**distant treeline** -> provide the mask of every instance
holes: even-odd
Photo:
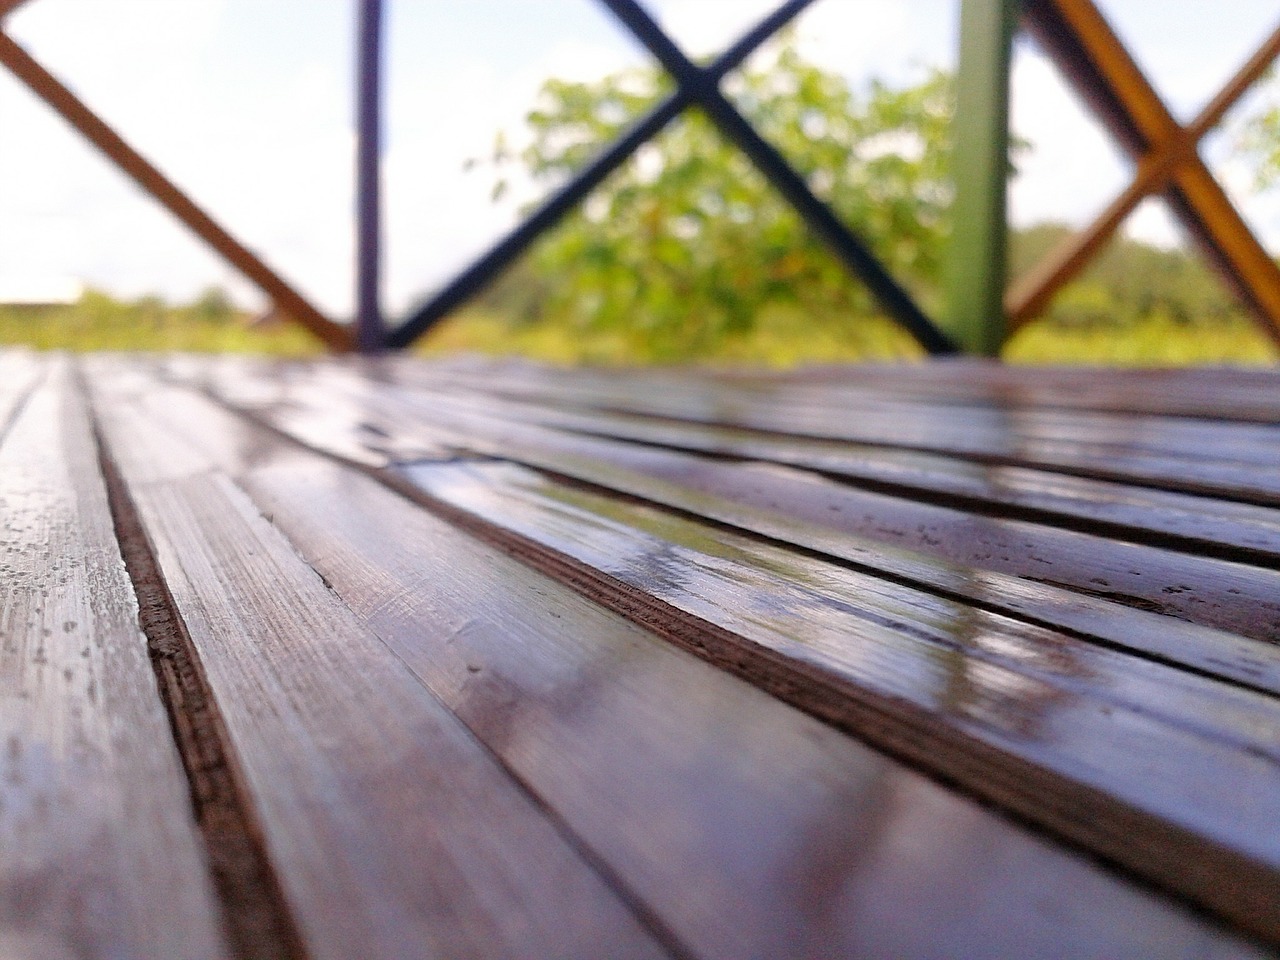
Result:
[[[152,351],[251,352],[297,355],[319,352],[319,343],[301,328],[280,323],[255,324],[252,314],[236,307],[224,291],[212,286],[187,304],[171,304],[155,294],[125,301],[91,288],[75,303],[63,305],[0,305],[0,344],[77,351]]]
[[[688,356],[655,355],[645,342],[655,332],[640,321],[593,328],[556,309],[576,281],[570,265],[556,285],[523,264],[506,274],[471,306],[440,326],[418,349],[430,353],[458,350],[524,355],[555,361],[621,363],[682,360],[780,365],[912,357],[921,355],[909,337],[877,314],[870,301],[852,299],[842,315],[808,313],[798,304],[770,303],[743,329],[726,331],[710,343],[702,330]],[[1006,359],[1037,362],[1206,363],[1275,363],[1278,353],[1214,273],[1192,254],[1120,238],[1054,300],[1045,317],[1016,334],[1006,349]],[[173,305],[154,295],[126,301],[92,289],[68,306],[0,306],[0,342],[44,349],[229,351],[300,355],[319,353],[320,345],[301,328],[281,322],[258,323],[218,288],[210,288],[189,303]],[[1046,224],[1011,234],[1010,276],[1026,271],[1070,232],[1066,226]],[[663,329],[669,347],[678,330]]]

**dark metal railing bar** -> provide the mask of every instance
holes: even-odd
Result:
[[[380,194],[381,114],[380,80],[383,0],[361,0],[358,10],[356,126],[357,130],[356,255],[356,343],[359,352],[370,354],[381,351],[385,336],[380,305],[380,261],[381,207]]]
[[[532,214],[427,301],[418,307],[387,337],[387,345],[397,349],[406,347],[455,309],[475,295],[530,246],[534,240],[566,215],[643,144],[651,139],[692,102],[689,90],[682,86],[630,127],[625,133],[536,209]],[[740,64],[763,43],[811,4],[814,0],[788,0],[744,35],[708,66],[703,71],[714,83]]]
[[[959,348],[932,322],[909,295],[833,211],[812,193],[803,179],[771,144],[764,140],[720,91],[717,81],[694,63],[674,44],[636,0],[601,0],[636,36],[731,141],[735,143],[862,282],[893,318],[913,334],[931,355],[957,354]]]

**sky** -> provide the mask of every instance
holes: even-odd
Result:
[[[4,21],[9,33],[227,228],[323,309],[342,319],[353,313],[353,0],[30,0]],[[515,222],[517,202],[533,198],[526,186],[498,205],[490,201],[493,173],[482,166],[466,171],[467,158],[488,156],[499,129],[516,138],[541,81],[552,75],[585,81],[648,60],[635,41],[591,0],[386,0],[384,199],[384,306],[393,317],[448,278]],[[125,297],[153,293],[181,301],[216,283],[247,306],[263,306],[257,293],[12,78],[0,70],[0,298],[8,291],[86,283]],[[1030,41],[1017,41],[1011,110],[1015,132],[1032,143],[1010,188],[1010,216],[1017,226],[1050,219],[1081,225],[1123,188],[1130,168]],[[1100,0],[1102,8],[1180,120],[1189,120],[1277,23],[1275,0]],[[955,65],[959,0],[819,0],[797,21],[797,41],[804,55],[860,84],[873,75],[901,85],[922,78],[926,65]],[[648,0],[647,6],[690,54],[711,54],[729,44],[777,0]],[[1204,156],[1269,248],[1280,253],[1280,190],[1259,196],[1250,189],[1250,172],[1231,156],[1229,131],[1205,142]],[[1180,242],[1177,227],[1152,200],[1125,224],[1128,233],[1166,246]]]

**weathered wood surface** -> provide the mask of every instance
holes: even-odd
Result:
[[[0,511],[3,517],[0,548],[0,872],[0,956],[68,958],[167,957],[200,960],[225,956],[218,913],[181,766],[138,622],[137,601],[117,545],[85,406],[62,363],[55,363],[10,427],[9,408],[0,414]],[[26,364],[7,358],[0,393],[35,379],[21,375]]]
[[[601,375],[548,376],[498,381],[491,377],[447,377],[443,385],[471,387],[593,412],[619,410],[683,422],[721,425],[809,439],[826,439],[953,455],[984,464],[1040,467],[1063,473],[1270,504],[1280,503],[1280,477],[1276,470],[1276,426],[1222,421],[1209,424],[1193,419],[1150,414],[1133,415],[1088,411],[1059,411],[958,400],[897,398],[870,391],[782,384],[708,383],[687,378],[651,384]]]
[[[132,402],[144,385],[113,379],[108,363],[97,364],[94,400],[111,455],[145,526],[174,602],[210,679],[287,901],[311,957],[595,957],[602,942],[618,957],[659,957],[666,952],[560,833],[553,818],[539,808],[379,638],[340,599],[239,487],[201,451],[199,421],[170,424]],[[270,456],[270,437],[258,454]]]
[[[1183,935],[1207,950],[1212,939],[1119,884],[1107,891],[1105,876],[901,767],[666,643],[491,549],[476,550],[465,535],[371,480],[317,459],[306,462],[235,420],[196,397],[151,391],[143,419],[198,425],[197,435],[231,439],[213,453],[335,590],[538,796],[692,955],[709,957],[931,955],[962,946],[966,956],[1004,956],[1027,948],[1081,955],[1165,949]],[[1002,854],[977,875],[965,874],[963,853],[945,855],[952,864],[923,878],[915,864],[867,862],[865,852],[920,830],[941,844],[956,822],[965,824],[964,849],[999,848]],[[1043,916],[1050,901],[1064,914],[1052,924]],[[893,902],[912,905],[908,911],[885,910]]]
[[[336,454],[375,464],[439,457],[457,449],[514,460],[825,551],[894,576],[905,576],[985,601],[991,592],[1037,616],[1075,628],[1085,619],[1108,622],[1116,603],[1230,631],[1232,639],[1205,640],[1203,632],[1171,628],[1167,616],[1158,621],[1119,613],[1124,629],[1108,631],[1109,642],[1133,644],[1203,670],[1223,671],[1240,680],[1276,686],[1280,653],[1274,643],[1242,643],[1240,638],[1280,639],[1280,573],[1246,563],[1221,561],[1022,520],[983,515],[851,487],[808,472],[792,471],[773,463],[722,462],[666,449],[613,442],[501,420],[440,399],[415,397],[384,383],[371,384],[329,373],[297,383],[246,377],[224,370],[223,387],[278,426]],[[1134,634],[1134,622],[1161,623]],[[921,562],[930,556],[945,564]],[[957,577],[950,565],[963,565]]]
[[[107,737],[110,746],[72,810],[120,853],[99,863],[86,833],[22,831],[23,850],[66,851],[39,899],[0,856],[0,953],[28,956],[558,957],[1261,956],[1280,940],[1280,488],[1280,380],[1275,373],[1022,371],[967,362],[785,374],[563,371],[478,360],[288,363],[222,358],[91,358],[73,363],[0,353],[0,493],[22,505],[4,560],[31,585],[70,569],[101,569],[73,594],[105,655],[90,669],[130,695],[99,699],[83,733],[68,722],[82,676],[0,658],[0,690],[36,686],[47,699],[5,698],[0,718],[27,737]],[[137,904],[139,913],[66,912],[67,864],[86,873],[95,897]],[[15,623],[63,614],[43,596],[7,589],[0,614]],[[139,855],[177,826],[188,854],[153,862]],[[176,889],[156,898],[188,912],[155,920],[146,909],[162,876]],[[14,790],[0,787],[0,844],[12,836]]]
[[[286,371],[264,379],[233,363],[195,376],[212,392],[314,445],[374,467],[419,458],[479,455],[521,462],[589,482],[605,495],[566,519],[590,494],[564,486],[534,505],[507,469],[416,467],[410,471],[434,495],[579,565],[597,598],[626,610],[628,597],[608,599],[600,583],[621,582],[651,605],[665,603],[745,644],[747,654],[716,653],[752,680],[899,753],[1102,854],[1249,924],[1267,926],[1275,915],[1277,858],[1267,824],[1273,816],[1255,805],[1275,779],[1273,699],[1277,691],[1277,575],[1240,547],[1236,533],[1274,528],[1272,508],[1251,504],[1238,529],[1212,533],[1229,559],[1195,553],[1190,535],[1171,548],[1133,519],[1136,543],[1055,525],[1050,511],[1028,510],[1023,517],[976,516],[961,509],[861,489],[779,466],[756,451],[763,464],[690,456],[660,435],[672,420],[654,420],[642,447],[611,435],[608,417],[675,407],[737,429],[744,410],[758,418],[761,407],[697,381],[655,390],[626,378],[571,374],[564,383],[538,370],[524,380],[483,376],[394,365],[376,367],[367,379],[350,370]],[[796,586],[818,582],[831,591],[834,575],[781,553],[754,557],[745,576],[723,578],[725,536],[697,525],[704,516],[871,567],[870,573],[953,595],[922,624],[902,617],[916,602],[893,589],[854,626],[847,611],[876,590],[848,581],[836,601]],[[877,676],[865,647],[876,620],[918,640],[923,635],[977,662],[991,689],[975,693],[977,716],[938,695],[904,659]],[[683,542],[671,544],[676,517],[650,517],[650,529],[628,540],[619,530],[644,526],[637,513],[610,490],[678,507],[695,518]],[[1141,434],[1155,437],[1164,459],[1208,424],[1144,415]],[[1248,445],[1260,464],[1275,455],[1274,432],[1249,423],[1213,453],[1223,466]],[[1183,523],[1212,530],[1214,513],[1230,513],[1216,499],[1179,492]],[[1191,732],[1227,743],[1206,776],[1186,777],[1202,747],[1182,738]],[[1046,754],[1014,720],[1028,711],[1049,716]],[[961,565],[958,569],[876,549],[875,540],[909,546]],[[1258,784],[1234,811],[1221,784],[1245,782],[1255,761]],[[1246,698],[1235,734],[1211,691],[1223,693]],[[816,657],[824,680],[849,683],[837,709],[814,674]],[[882,701],[888,724],[857,712],[857,696]],[[1115,417],[1105,425],[1077,422],[1075,433],[1125,434]],[[1000,657],[1022,680],[997,698]],[[1033,412],[1010,419],[1045,434],[1047,420]],[[605,414],[599,437],[574,407]],[[825,655],[814,648],[824,625],[832,638]],[[1010,623],[1001,640],[985,634],[992,622]],[[859,637],[857,653],[838,647],[841,635]],[[1199,691],[1174,707],[1183,680]],[[521,406],[495,394],[537,393]],[[1123,652],[1103,666],[1092,658],[1118,646]],[[933,714],[914,726],[907,703]],[[1057,656],[1057,678],[1034,674]],[[1145,682],[1149,695],[1116,706]],[[923,423],[942,409],[936,402],[916,415]],[[1034,688],[1054,707],[1031,708]],[[1246,874],[1254,878],[1228,891],[1225,880]],[[1100,681],[1081,699],[1081,677]],[[1078,754],[1061,730],[1079,731]],[[1141,768],[1130,763],[1136,751],[1151,757]],[[730,550],[736,562],[747,546],[739,541]],[[790,616],[777,639],[779,610]],[[1014,429],[1008,448],[1025,439]]]

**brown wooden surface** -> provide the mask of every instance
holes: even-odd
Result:
[[[147,641],[138,628],[138,606],[118,550],[85,409],[64,365],[58,363],[0,442],[0,510],[4,511],[0,561],[0,742],[0,955],[7,957],[167,957],[197,960],[225,956],[218,913],[190,805],[187,786],[148,659]]]
[[[614,438],[728,458],[788,464],[851,481],[865,488],[961,507],[966,510],[1042,520],[1089,531],[1102,530],[1115,537],[1166,544],[1200,554],[1218,554],[1227,559],[1251,559],[1280,566],[1280,524],[1276,510],[1248,504],[1004,464],[986,464],[954,456],[869,444],[797,437],[725,426],[681,422],[610,411],[573,412],[542,405],[504,403],[481,397],[450,397],[437,394],[429,401],[445,410],[461,407],[468,413],[485,412],[496,419],[525,421],[570,432]],[[1220,451],[1220,457],[1263,462],[1276,455],[1274,432],[1259,428],[1251,438],[1242,438],[1238,450]]]
[[[1273,423],[1280,419],[1280,398],[1274,389],[1274,372],[1266,369],[1209,368],[1159,368],[1007,366],[976,358],[951,358],[925,363],[826,367],[773,375],[768,379],[874,388],[892,396],[946,397],[952,400],[977,400],[1002,406],[1033,405],[1056,409],[1108,410],[1139,414],[1150,413],[1222,421],[1249,421]],[[737,375],[721,374],[731,382],[755,382],[762,378],[749,374]]]
[[[438,396],[414,398],[387,385],[354,382],[350,376],[318,374],[318,382],[250,379],[232,368],[219,375],[226,388],[279,426],[343,456],[356,445],[364,462],[404,460],[456,447],[513,459],[699,512],[717,509],[699,499],[708,494],[785,518],[770,525],[769,534],[795,540],[790,520],[838,532],[838,555],[862,554],[881,569],[893,557],[873,545],[886,544],[980,570],[1011,574],[1049,588],[1067,587],[1075,597],[1092,596],[1266,641],[1280,636],[1280,574],[1269,569],[1207,558],[996,515],[988,515],[852,487],[808,474],[780,474],[777,465],[726,464],[646,446],[611,443],[471,413],[475,403],[454,403]],[[1238,664],[1245,673],[1275,675],[1275,648],[1268,644]],[[655,490],[651,478],[675,485]],[[1198,641],[1185,647],[1194,658]],[[1216,649],[1207,658],[1224,659]]]
[[[1077,927],[1082,901],[1073,893],[1066,923],[1037,920],[1045,888],[1059,889],[1069,873],[1091,891],[1099,880],[1073,858],[1047,855],[1013,829],[882,759],[868,769],[868,754],[838,734],[704,665],[492,550],[473,551],[465,536],[368,479],[319,461],[262,457],[269,444],[245,439],[216,452],[226,470],[242,473],[247,491],[331,585],[471,728],[609,867],[698,956],[805,956],[926,955],[962,946],[967,956],[1000,956],[1022,947],[1063,952],[1159,950],[1179,921],[1158,917],[1143,900],[1126,894],[1120,913],[1094,899],[1089,935]],[[915,869],[865,862],[862,845],[880,846],[857,822],[876,819],[875,833],[915,829],[937,838],[955,817],[983,841],[1019,853],[970,878],[964,919],[954,915],[961,877],[935,873],[918,892]],[[149,419],[202,423],[201,436],[234,436],[234,422],[218,425],[202,402],[171,393],[151,397]],[[796,860],[786,837],[813,836],[848,845],[843,859]],[[860,932],[858,927],[887,900],[914,904]],[[869,812],[884,777],[894,781],[892,808]],[[758,854],[743,848],[743,832],[769,839]],[[831,832],[837,816],[850,817],[844,841]],[[1138,932],[1121,931],[1119,917],[1137,915]],[[808,782],[803,798],[790,798],[786,784]],[[788,884],[807,893],[800,901],[785,893]],[[946,924],[922,924],[921,917],[945,917]],[[489,599],[477,608],[477,590]]]
[[[183,889],[226,929],[227,956],[1241,957],[1280,945],[1280,662],[1276,514],[1254,479],[1280,462],[1268,410],[1280,405],[1276,374],[1024,372],[970,363],[788,374],[560,371],[480,360],[294,363],[189,357],[57,359],[0,353],[0,482],[12,568],[57,588],[76,551],[86,556],[86,619],[132,608],[135,669],[106,657],[95,680],[134,684],[128,703],[99,698],[94,730],[121,758],[168,756],[170,786],[125,807],[82,799],[101,835],[129,850],[139,821],[181,823],[194,857]],[[127,913],[32,911],[28,897],[0,916],[0,954],[119,956]],[[0,714],[32,737],[74,734],[63,715],[17,697]],[[93,870],[100,887],[141,898],[156,875],[124,856]],[[0,684],[73,691],[80,674],[26,673],[20,660],[0,660]],[[5,602],[0,617],[63,616],[32,593]],[[64,936],[74,916],[74,945],[38,954],[28,932]],[[71,831],[64,863],[95,863],[92,842]],[[149,937],[200,924],[146,917],[135,924]],[[1245,497],[1208,495],[1204,466]],[[23,831],[24,850],[48,847],[61,832]],[[1110,457],[1125,457],[1123,471],[1093,477]],[[0,791],[0,843],[13,795]],[[148,710],[159,731],[131,721]]]
[[[404,665],[342,602],[236,485],[199,450],[199,424],[188,422],[165,431],[162,421],[131,404],[129,384],[119,385],[100,363],[94,400],[112,456],[128,487],[222,710],[231,747],[238,756],[286,897],[311,957],[595,956],[601,942],[619,957],[659,957],[666,952],[558,831],[554,820],[535,804]]]
[[[815,388],[802,385],[770,385],[764,389],[686,381],[656,390],[627,380],[568,382],[547,378],[542,384],[517,388],[559,406],[591,412],[619,410],[677,421],[719,425],[763,432],[943,453],[983,463],[1041,467],[1065,473],[1270,504],[1280,502],[1280,482],[1277,478],[1276,427],[1247,424],[1203,422],[1164,416],[1093,413],[1060,414],[1033,406],[1001,407],[945,401],[906,401],[831,387]],[[483,390],[492,389],[473,377],[465,384]]]

